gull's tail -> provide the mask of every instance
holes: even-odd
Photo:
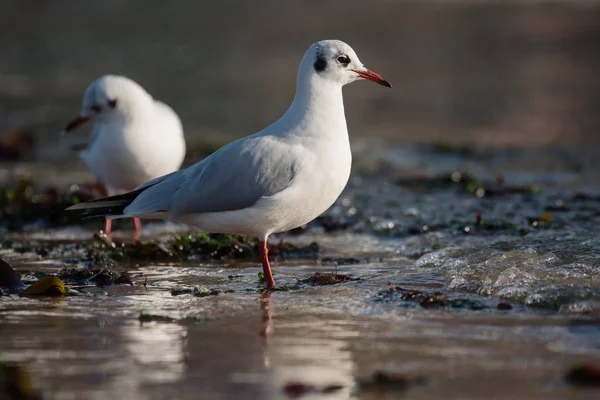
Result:
[[[65,210],[72,211],[80,211],[80,217],[87,218],[101,216],[107,217],[112,219],[117,218],[124,218],[137,217],[157,219],[163,219],[167,216],[168,204],[170,197],[157,195],[151,191],[145,194],[151,196],[141,196],[142,206],[138,205],[134,206],[134,210],[125,211],[142,193],[151,188],[163,188],[169,193],[174,192],[169,185],[165,188],[159,184],[166,182],[170,182],[172,177],[180,177],[173,182],[178,184],[184,177],[179,170],[168,174],[154,179],[138,187],[132,191],[118,195],[106,197],[74,205]]]
[[[146,186],[135,190],[122,194],[98,199],[74,205],[66,209],[66,211],[82,211],[79,217],[86,218],[101,216],[107,217],[114,216],[118,216],[123,214],[125,208],[135,200],[139,194],[146,190],[150,186]]]

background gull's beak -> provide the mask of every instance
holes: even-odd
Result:
[[[64,132],[69,132],[75,129],[89,120],[89,117],[85,117],[79,116],[75,118],[70,122],[69,122],[67,126],[65,127]]]

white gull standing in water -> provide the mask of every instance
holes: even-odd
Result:
[[[89,120],[92,122],[91,137],[86,149],[79,154],[98,182],[104,185],[108,196],[125,193],[132,190],[150,180],[178,170],[182,164],[185,154],[185,141],[181,121],[175,112],[167,105],[155,99],[138,84],[125,76],[105,75],[92,82],[85,92],[80,115],[73,119],[64,130],[71,131]],[[141,224],[137,216],[134,220],[134,235],[139,234]],[[111,220],[107,218],[105,222],[105,234],[111,234]]]
[[[378,74],[365,68],[352,48],[344,42],[336,40],[325,40],[313,44],[306,52],[299,67],[295,97],[290,107],[280,119],[260,132],[237,140],[228,144],[193,166],[155,179],[128,193],[75,205],[69,210],[85,210],[83,216],[107,216],[111,218],[129,218],[133,217],[166,219],[185,223],[209,232],[251,235],[259,238],[264,277],[267,287],[275,287],[268,259],[267,240],[270,234],[286,231],[306,224],[328,209],[340,195],[349,178],[351,167],[351,152],[343,104],[342,87],[357,80],[366,79],[388,87],[392,86]]]

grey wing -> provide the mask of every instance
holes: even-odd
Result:
[[[146,215],[168,211],[171,205],[173,195],[185,182],[186,178],[185,174],[186,170],[180,170],[154,179],[136,188],[131,193],[141,191],[129,205],[123,210],[123,215],[127,216]]]
[[[261,136],[242,139],[231,143],[195,165],[155,180],[152,186],[142,192],[126,210],[126,214],[147,214],[153,212],[167,211],[175,218],[183,215],[237,210],[249,207],[256,203],[261,197],[273,195],[283,190],[291,184],[299,166],[297,159],[287,146],[274,137]],[[142,186],[149,186],[151,182]]]

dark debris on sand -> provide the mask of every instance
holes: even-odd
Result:
[[[82,284],[97,273],[101,271],[99,270],[95,271],[91,269],[83,268],[63,268],[58,272],[57,276],[65,282]]]
[[[175,318],[168,316],[152,314],[141,312],[138,317],[138,319],[141,325],[145,323],[153,322],[164,323],[173,323],[186,324],[200,322],[206,320],[205,318],[193,315],[191,315],[181,318]]]
[[[177,296],[189,294],[196,294],[194,293],[198,292],[198,288],[174,288],[176,289],[172,289],[170,292],[172,296]]]
[[[310,384],[297,381],[291,381],[286,384],[283,388],[283,392],[288,396],[286,397],[294,399],[310,394],[322,394],[326,395],[335,393],[343,389],[345,386],[338,384],[332,384],[320,387]]]
[[[8,263],[1,259],[0,260],[0,289],[4,289],[8,293],[17,293],[21,291],[26,285],[22,282],[21,277]]]
[[[575,386],[590,387],[600,387],[600,366],[594,364],[588,363],[587,363],[572,367],[565,375],[565,380],[570,384]]]
[[[58,272],[57,276],[65,282],[73,284],[82,285],[94,284],[99,287],[108,286],[115,284],[123,284],[134,285],[133,281],[129,273],[127,272],[118,273],[109,269],[103,268],[63,268]]]
[[[391,286],[387,290],[381,291],[377,295],[382,299],[389,300],[393,300],[399,296],[401,300],[418,302],[424,308],[444,306],[446,305],[446,297],[443,293],[439,292],[427,293],[423,291],[414,289],[407,289],[397,286]]]
[[[165,316],[150,314],[142,312],[139,316],[138,319],[139,320],[141,324],[149,322],[174,322],[175,320],[176,319],[166,316]]]
[[[422,377],[411,377],[403,375],[389,373],[381,371],[376,371],[367,379],[362,380],[358,382],[358,387],[361,392],[376,392],[399,391],[406,390],[409,386],[418,385],[426,384],[426,380]]]
[[[311,276],[305,279],[300,280],[299,282],[304,284],[308,284],[312,286],[321,286],[332,285],[354,281],[359,281],[361,278],[352,278],[347,275],[331,273],[316,272]]]
[[[397,301],[410,303],[417,303],[420,307],[427,308],[438,308],[447,307],[455,309],[483,310],[492,306],[485,304],[481,301],[469,298],[450,298],[445,294],[438,291],[428,292],[416,289],[408,289],[398,286],[390,285],[388,289],[379,291],[373,300],[380,302],[393,302]],[[504,310],[510,309],[502,306]]]

